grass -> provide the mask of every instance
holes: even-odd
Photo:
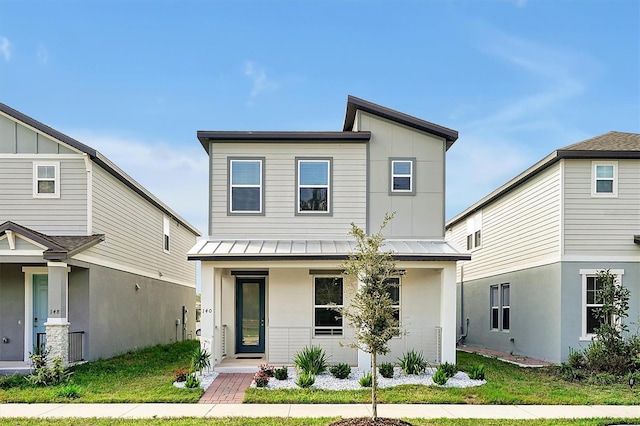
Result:
[[[12,402],[33,403],[52,403],[57,402],[92,403],[157,402],[173,402],[190,403],[197,402],[203,392],[201,389],[176,389],[172,384],[176,369],[189,367],[192,354],[199,343],[195,340],[166,345],[160,345],[125,354],[108,360],[100,360],[72,367],[71,383],[77,395],[70,399],[69,384],[46,387],[34,387],[17,378],[5,379],[16,385],[0,391],[0,403]]]
[[[126,425],[141,426],[159,425],[172,426],[297,426],[321,426],[326,425],[338,419],[326,418],[210,418],[206,419],[194,418],[168,419],[33,419],[0,419],[0,426],[74,426],[78,425],[97,426],[122,426]],[[593,426],[616,424],[634,424],[635,419],[547,419],[525,420],[493,419],[404,419],[416,426],[427,426],[431,425],[446,426]]]
[[[564,381],[551,373],[549,368],[523,368],[497,360],[463,352],[458,352],[458,366],[460,370],[465,371],[476,365],[484,364],[487,382],[484,386],[462,389],[429,387],[417,385],[405,385],[379,390],[378,399],[379,403],[423,403],[446,404],[532,404],[555,405],[636,405],[640,399],[640,389],[631,389],[625,384],[621,383],[608,386],[596,386],[583,383],[572,383]],[[332,391],[309,389],[288,390],[283,389],[269,390],[249,388],[244,396],[246,403],[370,403],[370,390]]]

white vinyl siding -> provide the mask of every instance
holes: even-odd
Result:
[[[86,234],[87,218],[87,181],[84,161],[81,155],[66,154],[64,158],[43,154],[15,157],[11,154],[0,157],[0,217],[2,222],[9,220],[42,233],[53,235],[79,235]],[[34,160],[43,164],[59,164],[58,170],[59,198],[34,198]]]
[[[251,239],[286,238],[347,237],[352,220],[361,227],[365,227],[366,201],[366,145],[361,143],[297,143],[225,143],[213,144],[210,169],[212,182],[211,211],[211,233],[218,238]],[[227,178],[227,157],[264,155],[264,187],[265,193],[264,216],[253,216],[249,219],[240,215],[228,215]],[[332,215],[296,215],[296,158],[324,158],[332,156]]]
[[[482,249],[473,252],[472,260],[464,263],[464,281],[481,278],[534,266],[547,264],[560,260],[560,200],[561,192],[560,165],[556,163],[499,199],[482,208]],[[467,222],[463,220],[447,232],[447,239],[462,249],[466,247]],[[460,277],[458,268],[458,282]]]
[[[640,233],[640,159],[617,160],[617,197],[592,197],[592,174],[593,164],[605,164],[606,162],[587,160],[565,160],[565,194],[564,217],[565,241],[564,254],[569,256],[590,255],[627,256],[631,260],[638,257],[638,246],[633,241],[633,235]]]
[[[159,279],[171,279],[195,284],[195,263],[186,260],[186,253],[195,243],[195,236],[183,226],[178,226],[175,220],[169,219],[169,233],[171,237],[171,252],[168,256],[163,249],[163,244],[158,243],[164,239],[164,213],[158,209],[100,167],[93,167],[93,232],[106,234],[105,242],[91,248],[82,254],[147,273]]]

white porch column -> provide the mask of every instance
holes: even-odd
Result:
[[[361,349],[358,349],[358,354],[357,358],[358,364],[357,366],[360,371],[366,372],[370,372],[372,369],[371,362],[372,364],[372,358],[371,354],[366,352]],[[360,280],[359,279],[358,282],[358,292],[364,284]]]
[[[214,278],[215,270],[213,266],[202,261],[201,268],[201,332],[200,341],[202,349],[209,351],[212,355],[212,364],[215,364],[215,360],[217,356],[218,345],[215,344],[214,335]]]
[[[456,262],[448,262],[446,266],[441,271],[441,294],[440,317],[440,323],[442,330],[442,345],[441,362],[445,362],[456,363],[456,310],[457,305],[456,300]]]
[[[62,262],[48,262],[47,266],[48,270],[48,310],[46,326],[46,346],[49,350],[48,361],[50,361],[57,357],[61,358],[64,366],[68,364],[68,349],[69,343],[68,332],[69,328],[68,315],[68,271],[67,264]]]

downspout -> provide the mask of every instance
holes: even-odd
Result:
[[[461,265],[460,270],[460,276],[461,278],[460,285],[460,334],[461,334],[458,340],[458,345],[463,344],[467,334],[464,334],[464,321],[465,323],[464,316],[464,265]],[[467,319],[467,332],[468,334],[468,328],[469,324]]]

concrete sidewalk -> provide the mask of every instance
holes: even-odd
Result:
[[[367,417],[371,415],[370,404],[173,404],[144,403],[146,404],[0,404],[0,418],[24,417],[29,418],[88,418],[92,417],[111,418],[196,417],[202,418],[225,417],[293,417],[297,418],[314,417]],[[514,405],[453,405],[409,404],[379,404],[377,414],[381,417],[404,418],[492,418],[515,419],[564,418],[638,418],[640,424],[640,406],[605,406],[601,405],[587,406]]]

